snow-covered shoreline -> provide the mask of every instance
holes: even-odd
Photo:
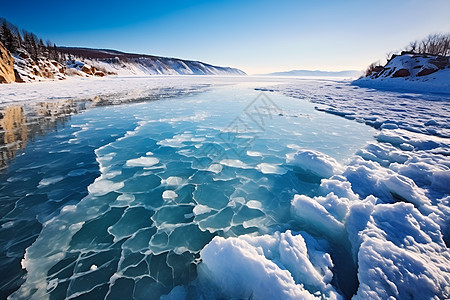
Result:
[[[450,94],[450,68],[442,72],[445,73],[445,77],[441,79],[437,80],[425,81],[409,81],[402,78],[387,78],[373,79],[365,77],[355,80],[352,84],[356,86],[368,88],[372,88],[380,90],[402,92],[432,93],[437,94]]]
[[[90,99],[96,96],[116,96],[123,99],[130,99],[144,97],[151,89],[168,88],[172,87],[177,88],[187,87],[193,85],[230,84],[256,82],[279,83],[285,82],[282,79],[274,77],[241,76],[231,75],[227,76],[219,75],[151,75],[147,76],[109,76],[100,78],[96,77],[83,78],[79,77],[70,77],[62,81],[48,81],[25,83],[0,84],[0,105],[5,105],[11,103],[24,103],[40,101],[48,101],[66,99]]]

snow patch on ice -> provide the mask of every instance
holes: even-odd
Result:
[[[221,160],[220,163],[221,164],[225,166],[236,168],[243,168],[241,169],[249,168],[247,164],[246,164],[240,160],[234,159],[223,159],[225,160]]]
[[[115,191],[123,187],[124,186],[124,182],[114,182],[109,180],[103,179],[97,179],[95,182],[88,186],[88,190],[91,194],[99,196],[104,195],[110,192]]]
[[[178,196],[178,195],[175,191],[167,190],[163,192],[162,197],[164,199],[169,200],[173,200],[177,198]]]
[[[129,160],[126,162],[126,166],[133,167],[149,167],[159,163],[159,159],[154,157],[142,157],[138,158]]]
[[[52,184],[56,183],[64,179],[64,177],[62,176],[53,176],[55,177],[51,177],[45,178],[43,179],[39,182],[38,187],[39,188],[51,185]]]
[[[264,174],[277,174],[281,175],[286,173],[288,171],[283,168],[277,165],[266,163],[260,163],[262,164],[258,164],[256,168],[258,170]]]

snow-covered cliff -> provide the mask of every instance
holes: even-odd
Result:
[[[85,63],[107,72],[125,76],[128,75],[246,75],[245,72],[235,68],[215,66],[205,63],[197,61],[186,60],[141,54],[126,53],[114,50],[65,47],[59,47],[60,51],[72,57],[82,57],[81,61]]]
[[[404,91],[431,92],[440,93],[450,93],[450,57],[446,56],[440,56],[424,54],[403,53],[394,57],[383,67],[376,68],[372,73],[353,82],[357,86],[385,89]]]
[[[153,56],[136,54],[130,54],[112,50],[102,50],[82,48],[60,48],[62,58],[57,61],[44,56],[40,56],[33,59],[31,55],[24,49],[19,49],[17,53],[13,54],[14,62],[15,79],[4,82],[30,82],[52,80],[63,80],[70,76],[87,77],[101,77],[110,75],[129,76],[166,75],[246,75],[246,73],[236,68],[214,66],[203,62]]]

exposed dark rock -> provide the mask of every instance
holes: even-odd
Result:
[[[433,73],[437,71],[438,69],[429,68],[425,68],[423,69],[417,73],[417,76],[425,76]]]
[[[396,77],[406,77],[410,76],[410,74],[409,70],[405,69],[400,69],[398,70],[391,76],[395,78]]]

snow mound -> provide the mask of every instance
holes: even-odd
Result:
[[[358,258],[359,267],[358,274],[360,285],[355,299],[387,299],[391,297],[398,299],[406,299],[412,297],[419,299],[447,299],[450,295],[450,252],[444,243],[437,224],[430,218],[423,215],[410,204],[398,203],[393,205],[383,204],[374,206],[365,229],[358,233],[358,239],[360,243]]]
[[[298,167],[310,175],[322,178],[328,178],[337,172],[341,168],[339,164],[331,157],[320,152],[312,150],[301,149],[294,154],[293,157],[287,157],[287,163]]]
[[[306,233],[295,235],[290,231],[283,233],[277,232],[273,235],[266,235],[255,237],[246,235],[235,238],[229,238],[215,237],[200,253],[203,262],[199,267],[199,278],[205,278],[217,287],[218,295],[226,298],[253,299],[336,299],[342,298],[330,284],[333,276],[331,269],[333,265],[330,255],[324,252],[319,243]]]

